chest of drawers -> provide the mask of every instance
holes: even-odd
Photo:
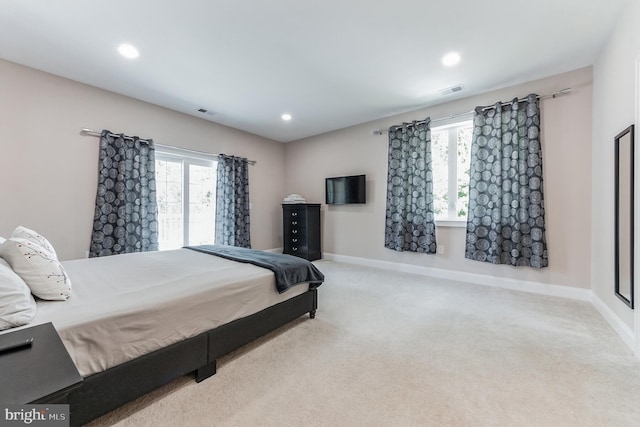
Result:
[[[283,204],[283,253],[301,257],[311,261],[316,260],[321,258],[320,236],[320,204]]]

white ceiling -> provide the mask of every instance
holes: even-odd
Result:
[[[318,0],[103,0],[0,0],[0,54],[1,58],[283,142],[287,142],[459,98],[591,65],[628,0]],[[141,53],[137,60],[123,59],[115,49],[123,41],[136,45]],[[442,55],[453,50],[462,54],[462,62],[452,70],[441,65]],[[465,86],[462,92],[445,97],[437,90],[457,84]],[[294,117],[287,123],[279,118],[286,111]],[[199,108],[211,109],[213,116],[196,112]]]

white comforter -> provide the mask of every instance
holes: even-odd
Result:
[[[276,292],[274,275],[271,271],[248,264],[240,263],[186,249],[169,251],[140,253],[62,262],[73,285],[72,296],[66,301],[38,301],[38,313],[29,326],[52,321],[82,376],[88,376],[234,320],[250,315],[270,306],[308,291],[308,284],[298,285],[281,295]]]

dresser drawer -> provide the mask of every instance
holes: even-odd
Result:
[[[293,255],[306,255],[308,250],[306,243],[298,242],[291,242],[286,248],[287,253]]]
[[[305,228],[304,226],[291,226],[288,232],[285,232],[285,238],[289,238],[287,239],[294,241],[291,239],[303,239],[306,237]]]
[[[294,210],[285,211],[285,219],[291,221],[302,221],[306,220],[306,210],[296,209]]]
[[[293,233],[285,237],[286,242],[284,243],[287,243],[292,246],[305,246],[307,242],[307,239],[304,233],[299,232],[297,233]]]
[[[304,215],[300,215],[302,216],[291,216],[288,218],[288,222],[291,228],[303,228],[306,224],[306,219]]]

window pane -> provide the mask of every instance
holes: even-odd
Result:
[[[183,215],[182,202],[183,198],[182,183],[182,162],[178,161],[160,160],[156,160],[156,184],[158,207],[159,237],[159,250],[176,249],[183,246]]]
[[[431,131],[432,162],[433,178],[434,202],[435,218],[448,216],[448,132],[446,131]]]
[[[189,245],[208,244],[214,243],[215,225],[216,173],[215,162],[213,166],[190,165],[189,170]]]
[[[472,126],[467,126],[458,129],[457,136],[457,189],[456,216],[459,218],[467,218],[468,200],[468,195],[470,175],[469,176],[470,166],[470,154],[472,135]]]

